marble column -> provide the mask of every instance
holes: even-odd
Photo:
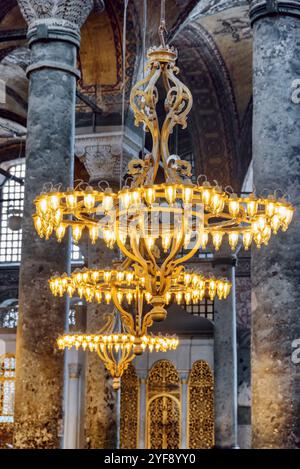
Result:
[[[138,154],[140,143],[137,136],[129,129],[125,128],[124,132],[118,125],[104,129],[100,134],[77,134],[76,139],[75,154],[84,165],[90,177],[89,184],[97,186],[99,181],[107,181],[114,191],[119,190],[120,173],[121,169],[120,164],[121,155],[123,151],[123,163],[122,174],[126,172],[127,164],[130,159]],[[95,353],[87,352],[86,369],[85,414],[85,447],[90,448],[116,448],[118,441],[118,396],[112,387],[112,379],[99,358]],[[112,261],[119,259],[119,253],[117,249],[111,250],[107,248],[103,241],[99,240],[95,245],[88,244],[87,255],[89,268],[112,268]],[[99,304],[88,304],[87,311],[87,331],[96,333],[103,325],[103,313],[113,312],[113,305]]]
[[[81,406],[81,393],[82,385],[81,381],[83,353],[82,351],[80,352],[71,350],[66,352],[67,356],[67,363],[68,377],[66,385],[67,386],[66,395],[64,427],[64,449],[75,449],[80,447],[80,428],[81,424],[80,420]]]
[[[87,352],[86,363],[85,415],[85,444],[86,448],[94,449],[105,448],[116,448],[117,440],[117,394],[112,387],[112,379],[101,360],[95,352]],[[103,240],[99,240],[94,246],[89,243],[88,250],[88,264],[89,268],[95,267],[100,268],[111,267],[112,260],[117,257],[118,252],[107,248]],[[103,325],[103,314],[109,312],[113,312],[113,305],[90,303],[87,307],[87,332],[96,334]]]
[[[300,446],[300,366],[292,361],[292,342],[300,337],[299,307],[300,303],[300,217],[299,213],[300,193],[300,107],[299,94],[300,72],[300,5],[298,1],[270,2],[269,1],[251,1],[250,12],[253,30],[253,182],[259,194],[265,188],[271,191],[280,188],[284,193],[289,194],[290,199],[297,208],[293,221],[287,232],[281,232],[272,237],[267,247],[252,250],[252,347],[251,356],[252,378],[252,447],[257,448],[295,448]]]
[[[219,448],[238,448],[237,437],[237,350],[236,325],[236,309],[235,286],[235,269],[236,259],[232,257],[215,259],[214,264],[214,275],[228,278],[232,283],[232,288],[229,297],[224,301],[215,300],[214,329],[214,396],[215,418],[215,445]]]
[[[62,184],[64,188],[72,184],[75,118],[75,90],[78,73],[76,68],[77,52],[80,37],[79,28],[84,21],[92,6],[92,1],[65,3],[65,8],[58,7],[57,1],[44,2],[40,1],[31,2],[19,0],[19,6],[28,24],[28,42],[31,49],[32,60],[27,72],[29,79],[29,103],[27,121],[26,164],[26,175],[23,226],[22,257],[20,270],[19,303],[19,321],[17,337],[17,358],[14,448],[56,448],[60,446],[60,437],[62,424],[63,354],[55,349],[55,338],[64,331],[65,317],[65,306],[61,299],[54,300],[50,293],[47,280],[56,271],[66,271],[68,259],[68,250],[64,244],[60,245],[53,240],[47,242],[36,235],[32,221],[32,214],[34,210],[33,200],[42,190],[45,183],[51,181]],[[62,16],[53,18],[54,12]]]

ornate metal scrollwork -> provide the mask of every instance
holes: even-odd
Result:
[[[188,394],[189,409],[188,410],[188,447],[191,449],[201,448],[206,449],[213,447],[214,443],[214,404],[213,400],[214,386],[212,373],[207,363],[203,360],[199,360],[194,363],[189,377]]]
[[[138,426],[139,388],[139,381],[134,367],[131,363],[124,373],[122,378],[121,391],[121,404],[120,427],[120,448],[125,449],[136,449],[138,445]]]

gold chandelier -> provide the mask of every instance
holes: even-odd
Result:
[[[167,314],[166,307],[170,302],[185,303],[199,303],[204,297],[226,299],[230,292],[231,285],[228,280],[205,276],[199,272],[186,270],[184,264],[193,258],[199,250],[209,246],[217,251],[226,239],[231,249],[235,250],[240,239],[247,250],[254,242],[258,248],[267,244],[272,234],[276,234],[279,229],[285,231],[292,220],[294,209],[285,198],[278,199],[274,194],[259,199],[255,193],[246,198],[227,192],[216,183],[212,185],[200,176],[196,184],[192,182],[191,163],[169,152],[169,138],[175,126],[187,127],[187,115],[192,107],[192,96],[189,90],[178,78],[177,50],[165,44],[163,31],[165,27],[163,20],[160,26],[161,46],[148,49],[147,57],[146,76],[133,87],[130,98],[131,107],[134,113],[136,126],[142,124],[152,137],[152,150],[142,159],[130,160],[128,167],[128,177],[124,186],[116,193],[106,183],[99,183],[97,188],[80,184],[63,192],[53,186],[50,191],[44,192],[35,199],[36,212],[33,217],[36,230],[40,237],[47,239],[54,234],[60,243],[70,228],[73,240],[77,244],[83,233],[88,232],[93,245],[101,237],[110,249],[117,245],[126,260],[114,269],[88,269],[76,270],[70,275],[65,274],[52,277],[49,282],[52,294],[62,296],[65,292],[70,296],[75,294],[87,301],[113,303],[120,314],[123,332],[117,334],[107,327],[104,333],[95,335],[81,334],[66,335],[58,339],[59,348],[81,347],[96,350],[115,379],[115,388],[119,387],[119,378],[135,355],[142,353],[144,349],[165,351],[177,347],[177,338],[147,335],[148,328],[156,321],[164,320]],[[159,125],[156,107],[160,97],[157,86],[159,81],[163,83],[165,91],[164,104],[166,114],[163,124]]]
[[[147,76],[133,87],[130,99],[136,125],[142,124],[152,135],[152,151],[143,158],[130,161],[128,167],[131,182],[116,193],[101,184],[98,189],[80,186],[63,192],[53,191],[41,194],[35,201],[36,209],[34,221],[37,232],[47,239],[54,233],[60,242],[68,229],[72,229],[73,242],[78,243],[84,230],[88,231],[92,244],[101,236],[110,249],[117,243],[122,254],[131,261],[136,275],[144,279],[146,290],[156,311],[165,314],[166,296],[174,280],[179,279],[184,269],[183,264],[194,256],[200,248],[204,249],[209,245],[217,251],[226,239],[234,251],[241,237],[246,250],[254,242],[258,248],[267,244],[272,234],[276,234],[279,229],[286,231],[293,217],[294,208],[285,198],[278,199],[274,194],[260,199],[254,194],[244,198],[228,193],[217,184],[212,185],[206,180],[193,184],[191,180],[191,164],[175,155],[170,155],[168,145],[170,135],[177,124],[185,128],[187,116],[192,106],[192,97],[189,89],[176,77],[179,71],[176,65],[177,53],[174,48],[162,45],[148,50]],[[163,82],[166,92],[165,103],[166,116],[161,128],[158,122],[156,106],[159,99],[157,85],[159,78]],[[158,182],[159,177],[165,181]]]

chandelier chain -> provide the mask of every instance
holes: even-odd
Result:
[[[165,37],[166,31],[167,33],[166,24],[165,3],[165,0],[161,0],[161,6],[160,23],[158,31],[161,42],[161,44],[164,48],[166,46]]]

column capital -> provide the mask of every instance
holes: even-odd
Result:
[[[123,163],[122,174],[126,173],[127,165],[130,159],[137,155],[141,147],[141,139],[129,129],[124,128],[124,131],[118,127],[112,128],[106,130],[104,129],[99,134],[81,135],[76,136],[75,150],[75,154],[84,165],[90,177],[90,183],[96,183],[102,180],[106,180],[111,186],[118,186],[120,177],[120,157],[123,150]]]
[[[74,0],[71,2],[68,0],[18,0],[19,7],[24,18],[29,26],[36,20],[57,19],[65,20],[75,25],[79,28],[82,26],[93,7],[95,1],[91,0]]]
[[[80,377],[82,369],[82,365],[77,363],[69,363],[68,366],[69,378],[72,379],[77,379]]]
[[[256,21],[261,18],[268,16],[274,16],[278,15],[289,16],[295,16],[300,18],[300,4],[298,0],[287,0],[283,1],[279,0],[250,0],[250,16],[251,26]]]
[[[29,25],[27,32],[28,43],[30,47],[34,42],[38,41],[51,40],[58,40],[70,42],[78,47],[80,43],[80,30],[78,25],[67,20],[60,18],[44,18],[33,20]]]

